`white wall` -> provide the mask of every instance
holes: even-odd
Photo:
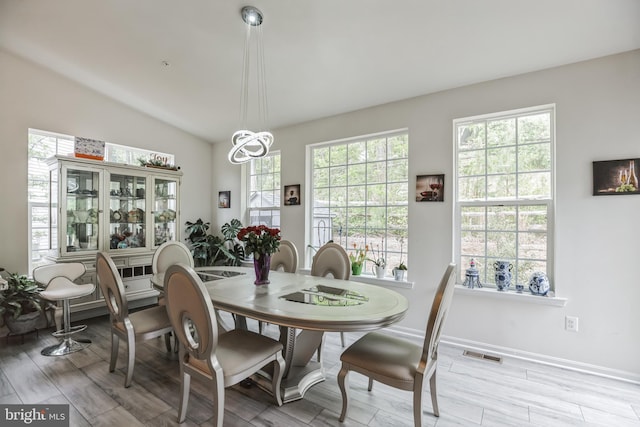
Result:
[[[12,272],[27,273],[28,264],[27,195],[27,137],[29,127],[66,134],[105,140],[114,143],[176,154],[176,164],[183,168],[181,209],[182,219],[202,217],[207,220],[211,219],[212,191],[210,158],[213,147],[208,143],[132,109],[47,70],[0,50],[0,234],[3,242],[0,246],[0,266]]]
[[[427,311],[436,285],[446,265],[452,259],[452,190],[453,166],[452,119],[551,103],[556,103],[556,165],[557,179],[555,284],[558,295],[569,299],[566,307],[553,307],[457,294],[444,332],[448,337],[480,343],[488,348],[541,355],[548,360],[567,359],[607,373],[640,379],[640,309],[640,281],[638,273],[640,226],[640,195],[592,197],[591,161],[640,157],[640,138],[636,129],[640,115],[640,50],[623,54],[451,90],[367,109],[274,131],[276,149],[282,150],[282,184],[303,184],[303,203],[309,198],[305,186],[305,145],[312,143],[407,127],[410,135],[410,187],[415,184],[415,175],[445,172],[447,181],[445,200],[443,204],[409,203],[409,260],[410,279],[416,282],[413,290],[403,292],[411,302],[410,312],[400,326],[416,330],[425,329]],[[303,207],[282,207],[282,234],[302,248],[305,244]],[[214,188],[240,178],[240,167],[224,166],[229,143],[219,144],[219,173],[214,172]],[[564,331],[565,315],[578,316],[580,330],[576,333]],[[224,219],[241,215],[233,206]]]

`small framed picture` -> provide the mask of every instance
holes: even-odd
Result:
[[[284,186],[284,205],[287,206],[300,205],[301,201],[300,184],[294,185],[288,185]]]
[[[445,174],[435,174],[433,175],[418,175],[416,178],[416,202],[444,202],[444,182]]]
[[[219,192],[218,203],[218,207],[221,208],[230,208],[230,191],[221,191]]]
[[[640,190],[638,180],[638,173],[635,169],[636,164],[640,165],[640,159],[626,159],[622,160],[593,161],[593,196],[606,195],[617,195],[640,194]]]

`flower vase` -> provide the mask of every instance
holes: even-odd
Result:
[[[384,266],[376,266],[378,265],[374,266],[374,271],[377,278],[381,279],[385,277],[386,269],[386,267]]]
[[[266,285],[270,283],[269,278],[270,266],[271,254],[263,254],[253,253],[254,261],[254,268],[256,279],[254,282],[255,285]]]
[[[361,275],[363,264],[360,262],[355,262],[351,264],[352,274],[352,275],[356,276]]]

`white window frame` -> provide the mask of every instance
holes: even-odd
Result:
[[[282,200],[282,189],[281,174],[282,168],[280,151],[273,151],[263,158],[254,159],[246,163],[244,177],[245,184],[243,186],[246,195],[244,203],[245,219],[244,224],[249,225],[266,225],[273,227],[280,228],[281,215],[280,215]],[[277,158],[278,165],[277,170],[267,173],[273,176],[273,188],[264,188],[260,185],[261,177],[268,174],[262,173],[256,173],[254,168],[257,163],[263,162],[265,158]],[[260,193],[265,191],[273,194],[273,206],[263,206],[251,207],[251,198],[254,193]],[[268,224],[263,221],[252,222],[251,211],[255,211],[260,212],[260,218],[268,215],[271,219],[271,224]],[[275,222],[273,218],[278,218]]]
[[[546,227],[546,273],[551,283],[551,295],[555,295],[556,289],[554,281],[555,261],[554,251],[555,185],[555,104],[548,104],[539,106],[457,119],[453,120],[454,168],[455,205],[454,210],[454,258],[459,267],[458,282],[462,283],[465,278],[465,270],[469,267],[468,263],[463,263],[461,257],[462,231],[461,208],[465,206],[476,207],[526,206],[537,205],[545,207],[547,216]],[[550,152],[550,192],[549,197],[509,198],[502,198],[468,201],[460,201],[459,188],[459,158],[458,127],[470,123],[484,122],[535,115],[541,113],[548,113],[550,117],[550,130],[549,134]],[[481,275],[480,279],[483,285],[494,286],[493,266],[487,265],[481,267]],[[517,283],[523,285],[528,294],[526,278],[521,278]],[[516,279],[514,275],[510,291],[514,291]],[[487,232],[488,228],[486,221],[483,229],[478,231]],[[516,256],[514,261],[518,261],[518,246],[516,242]],[[485,251],[483,255],[487,256],[487,243],[485,240]],[[519,173],[516,154],[516,175]],[[485,168],[484,178],[490,175]],[[484,150],[486,160],[487,145],[485,144]],[[522,233],[516,229],[516,235]],[[518,137],[516,132],[516,142]]]
[[[379,250],[387,263],[386,270],[387,279],[391,274],[391,270],[396,267],[400,260],[407,265],[408,253],[408,219],[409,197],[409,179],[408,166],[409,134],[408,129],[399,129],[390,131],[307,145],[307,181],[308,195],[305,203],[307,210],[306,243],[307,250],[306,263],[306,268],[310,268],[313,255],[318,247],[330,240],[342,245],[350,255],[354,253],[353,246],[354,241],[348,238],[349,230],[343,229],[342,236],[333,224],[329,227],[328,232],[321,236],[320,223],[316,227],[314,213],[316,200],[314,178],[314,149],[365,142],[384,138],[388,140],[400,136],[406,138],[406,157],[390,158],[387,149],[385,160],[387,171],[389,162],[405,160],[406,176],[401,180],[387,180],[376,184],[380,185],[401,187],[405,196],[401,203],[390,203],[387,196],[383,205],[379,205],[375,207],[400,207],[406,209],[407,215],[407,227],[404,231],[401,255],[399,239],[389,239],[395,229],[391,226],[386,215],[384,228],[379,228],[387,237],[382,244],[378,237],[370,238],[365,234],[365,241],[357,241],[358,248],[367,243],[370,247],[369,258],[376,259],[375,249]],[[366,277],[372,277],[372,261],[367,261],[362,271],[362,275]],[[383,162],[381,160],[358,162],[366,165]],[[372,207],[365,203],[365,205],[357,205],[358,209]],[[330,184],[328,188],[344,187],[346,185],[334,186]],[[371,185],[365,180],[364,186]],[[361,186],[364,184],[360,183],[353,186]],[[351,187],[347,181],[346,188]],[[347,200],[346,208],[350,206]]]

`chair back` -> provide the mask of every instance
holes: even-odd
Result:
[[[182,263],[192,267],[194,266],[194,261],[191,252],[185,244],[177,241],[169,241],[160,245],[155,252],[152,259],[152,270],[153,274],[156,274],[164,272],[173,264]]]
[[[423,346],[423,350],[421,360],[428,364],[433,360],[437,359],[437,349],[442,331],[442,328],[447,317],[453,297],[455,282],[455,264],[450,262],[440,282],[433,300],[427,325],[427,329]]]
[[[111,316],[112,322],[123,322],[128,315],[128,303],[125,294],[125,289],[115,264],[109,255],[103,252],[98,252],[96,256],[96,272],[100,288]]]
[[[86,268],[83,263],[75,262],[68,263],[62,263],[43,265],[33,270],[33,280],[45,287],[48,285],[51,280],[57,277],[65,277],[72,281],[74,281],[80,277],[86,272]]]
[[[279,248],[280,250],[271,255],[271,260],[270,269],[275,271],[281,269],[286,272],[293,273],[297,272],[298,262],[298,254],[296,246],[290,240],[281,240]]]
[[[218,344],[218,333],[214,309],[208,293],[201,280],[190,266],[183,264],[174,264],[165,272],[164,285],[167,312],[172,326],[181,345],[181,352],[183,348],[192,357],[198,360],[210,359]]]
[[[332,242],[322,245],[313,258],[311,270],[311,275],[314,276],[324,277],[330,275],[337,279],[347,280],[350,278],[351,270],[351,265],[348,254],[344,248],[338,244]]]

